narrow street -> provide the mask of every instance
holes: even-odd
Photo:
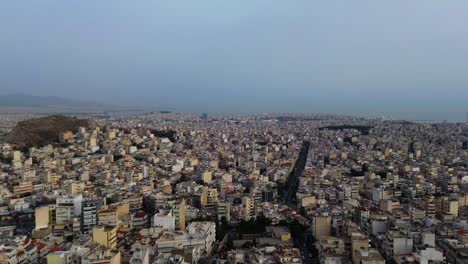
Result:
[[[295,195],[299,186],[299,178],[302,174],[305,167],[310,146],[310,141],[304,141],[300,152],[297,160],[288,180],[288,185],[287,189],[284,194],[284,203],[292,209],[297,211],[297,203]],[[296,238],[295,241],[299,248],[301,252],[301,257],[304,264],[314,263],[318,263],[317,257],[313,249],[313,238],[311,232],[307,230],[300,239]],[[301,215],[305,218],[308,216]]]
[[[288,185],[287,189],[284,194],[284,200],[285,204],[292,208],[295,208],[296,202],[295,194],[297,190],[299,182],[299,178],[304,170],[309,150],[310,145],[310,141],[304,141],[300,152],[297,160],[294,167],[288,180]]]

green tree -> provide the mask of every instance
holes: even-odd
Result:
[[[216,232],[217,240],[220,241],[223,239],[227,232],[229,228],[229,224],[226,219],[227,218],[223,216],[219,222],[217,219],[216,224]]]
[[[226,245],[227,249],[229,250],[234,248],[233,240],[231,236],[229,236],[227,240]]]

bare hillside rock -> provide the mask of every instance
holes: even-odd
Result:
[[[59,115],[54,115],[52,116],[30,119],[19,122],[13,130],[6,136],[6,142],[17,146],[21,148],[34,146],[39,147],[52,143],[58,142],[61,134],[64,132],[69,131],[76,133],[80,127],[93,128],[97,125],[94,120],[82,119]]]

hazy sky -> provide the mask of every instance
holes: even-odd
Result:
[[[414,0],[369,1],[253,0],[210,1],[144,0],[133,1],[77,0],[15,0],[0,2],[0,93],[20,93],[76,97],[104,102],[172,107],[179,111],[212,112],[326,112],[381,115],[412,119],[435,119],[464,120],[468,109],[468,1]]]

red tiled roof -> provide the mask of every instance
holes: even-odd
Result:
[[[137,217],[145,217],[146,215],[146,213],[142,211],[139,211],[135,213],[134,216]]]
[[[101,210],[97,212],[99,213],[111,213],[116,212],[116,210],[110,209],[104,209],[106,210]]]
[[[126,235],[128,232],[129,231],[119,230],[118,229],[117,234]]]
[[[54,247],[50,249],[49,248],[49,253],[52,253],[58,251],[62,251],[66,250],[62,247],[57,246],[55,247]]]
[[[45,246],[46,248],[46,244],[39,242],[37,244],[37,251],[39,251],[43,249]]]

